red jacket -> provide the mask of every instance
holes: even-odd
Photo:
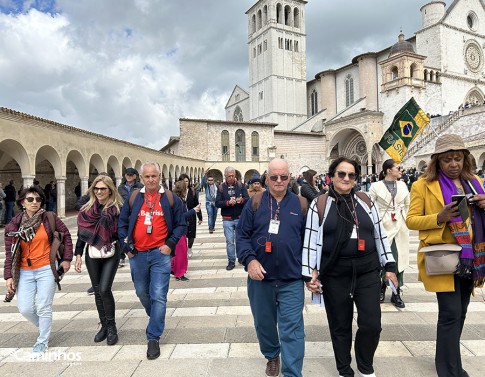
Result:
[[[6,236],[10,232],[15,232],[19,229],[22,213],[19,213],[5,226],[5,250],[6,254],[4,268],[4,279],[6,280],[12,277],[12,256],[11,251],[12,245],[15,241],[14,237]],[[54,214],[57,231],[64,234],[64,248],[63,261],[72,261],[73,255],[73,245],[70,233],[65,224]],[[44,212],[43,219],[43,224],[49,239],[49,243],[52,243],[53,237],[53,232],[50,227],[47,217]]]

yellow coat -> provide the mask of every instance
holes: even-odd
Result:
[[[437,215],[444,206],[444,202],[438,179],[428,184],[425,179],[419,179],[412,185],[411,194],[410,207],[406,219],[406,223],[409,229],[418,230],[420,242],[418,250],[426,246],[443,243],[457,243],[450,230],[446,224],[437,225]],[[454,274],[442,275],[428,276],[425,269],[423,253],[418,252],[417,260],[418,266],[418,279],[422,281],[426,290],[432,292],[450,292],[455,290],[454,285]]]

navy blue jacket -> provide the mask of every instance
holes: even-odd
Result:
[[[217,196],[215,204],[217,208],[221,208],[221,215],[223,219],[230,220],[234,220],[239,218],[241,214],[243,208],[245,204],[249,199],[246,187],[242,183],[235,182],[231,189],[234,190],[234,194],[232,195],[229,192],[230,189],[224,181],[217,189]],[[235,198],[242,197],[241,203],[237,203],[234,205],[230,205],[229,201],[232,196],[237,197]],[[222,185],[222,193],[220,188]]]
[[[168,234],[165,243],[171,250],[174,256],[176,245],[180,238],[187,233],[187,228],[182,201],[175,195],[173,195],[174,202],[172,208],[162,186],[159,192],[162,194],[160,200],[161,205],[168,230]],[[122,207],[118,222],[118,233],[120,245],[124,251],[131,251],[131,245],[133,245],[133,233],[138,215],[144,201],[144,196],[145,188],[142,188],[135,198],[132,209],[129,205],[129,195],[126,199]]]
[[[268,234],[270,221],[274,216],[277,207],[277,203],[274,197],[270,196],[269,191],[265,191],[262,195],[261,203],[258,209],[253,213],[252,198],[243,209],[236,231],[236,250],[239,261],[244,265],[246,270],[250,262],[256,258],[267,272],[263,281],[275,285],[282,284],[296,280],[302,279],[301,269],[302,261],[302,249],[304,237],[306,218],[302,213],[300,201],[295,194],[287,192],[281,202],[279,216],[280,224],[278,234]],[[273,244],[271,253],[265,252],[265,244],[267,240]],[[270,215],[270,201],[271,199],[272,215]]]

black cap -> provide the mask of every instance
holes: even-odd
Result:
[[[132,168],[127,168],[125,172],[125,174],[130,175],[138,175],[138,173],[136,169]]]

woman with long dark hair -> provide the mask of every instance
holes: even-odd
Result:
[[[307,199],[309,205],[320,193],[320,192],[317,186],[317,171],[310,169],[303,173],[304,180],[301,186],[300,191],[300,195]]]
[[[378,182],[372,183],[369,193],[372,200],[376,203],[379,210],[379,215],[385,228],[390,246],[396,263],[398,283],[400,285],[396,289],[396,293],[392,292],[391,301],[397,308],[404,308],[405,305],[401,297],[401,288],[404,283],[403,279],[404,271],[409,265],[409,231],[405,223],[407,214],[409,207],[409,192],[405,183],[399,180],[402,174],[398,165],[390,158],[383,163]],[[381,303],[385,300],[385,293],[387,285],[383,275],[382,280],[380,298]]]
[[[95,336],[94,342],[98,343],[106,339],[109,346],[117,343],[118,339],[115,317],[115,303],[112,291],[112,285],[118,266],[120,258],[117,229],[119,213],[123,202],[110,177],[105,175],[98,175],[88,190],[89,201],[81,207],[78,216],[78,238],[75,253],[76,257],[75,269],[79,274],[81,270],[83,252],[86,246],[87,252],[85,258],[86,265],[94,292],[95,302],[99,317],[101,328]],[[90,254],[92,248],[109,251],[114,248],[114,254],[108,258],[94,258],[94,253]]]
[[[176,246],[175,255],[171,261],[171,270],[174,276],[177,281],[190,281],[185,275],[188,268],[188,245],[187,236],[183,235],[179,240]],[[186,221],[193,217],[200,212],[200,204],[189,210],[187,208],[186,201],[188,188],[186,183],[182,180],[176,182],[173,189],[173,193],[181,199],[184,207],[184,217]]]
[[[203,220],[201,211],[191,214],[188,218],[188,231],[187,235],[188,245],[188,257],[191,257],[193,253],[192,248],[196,235],[197,225],[201,225]],[[187,189],[186,194],[184,201],[187,207],[187,210],[190,210],[198,206],[200,207],[197,195],[195,189],[192,187],[190,177],[186,174],[181,174],[179,179],[185,183]],[[197,216],[198,222],[196,219]]]

